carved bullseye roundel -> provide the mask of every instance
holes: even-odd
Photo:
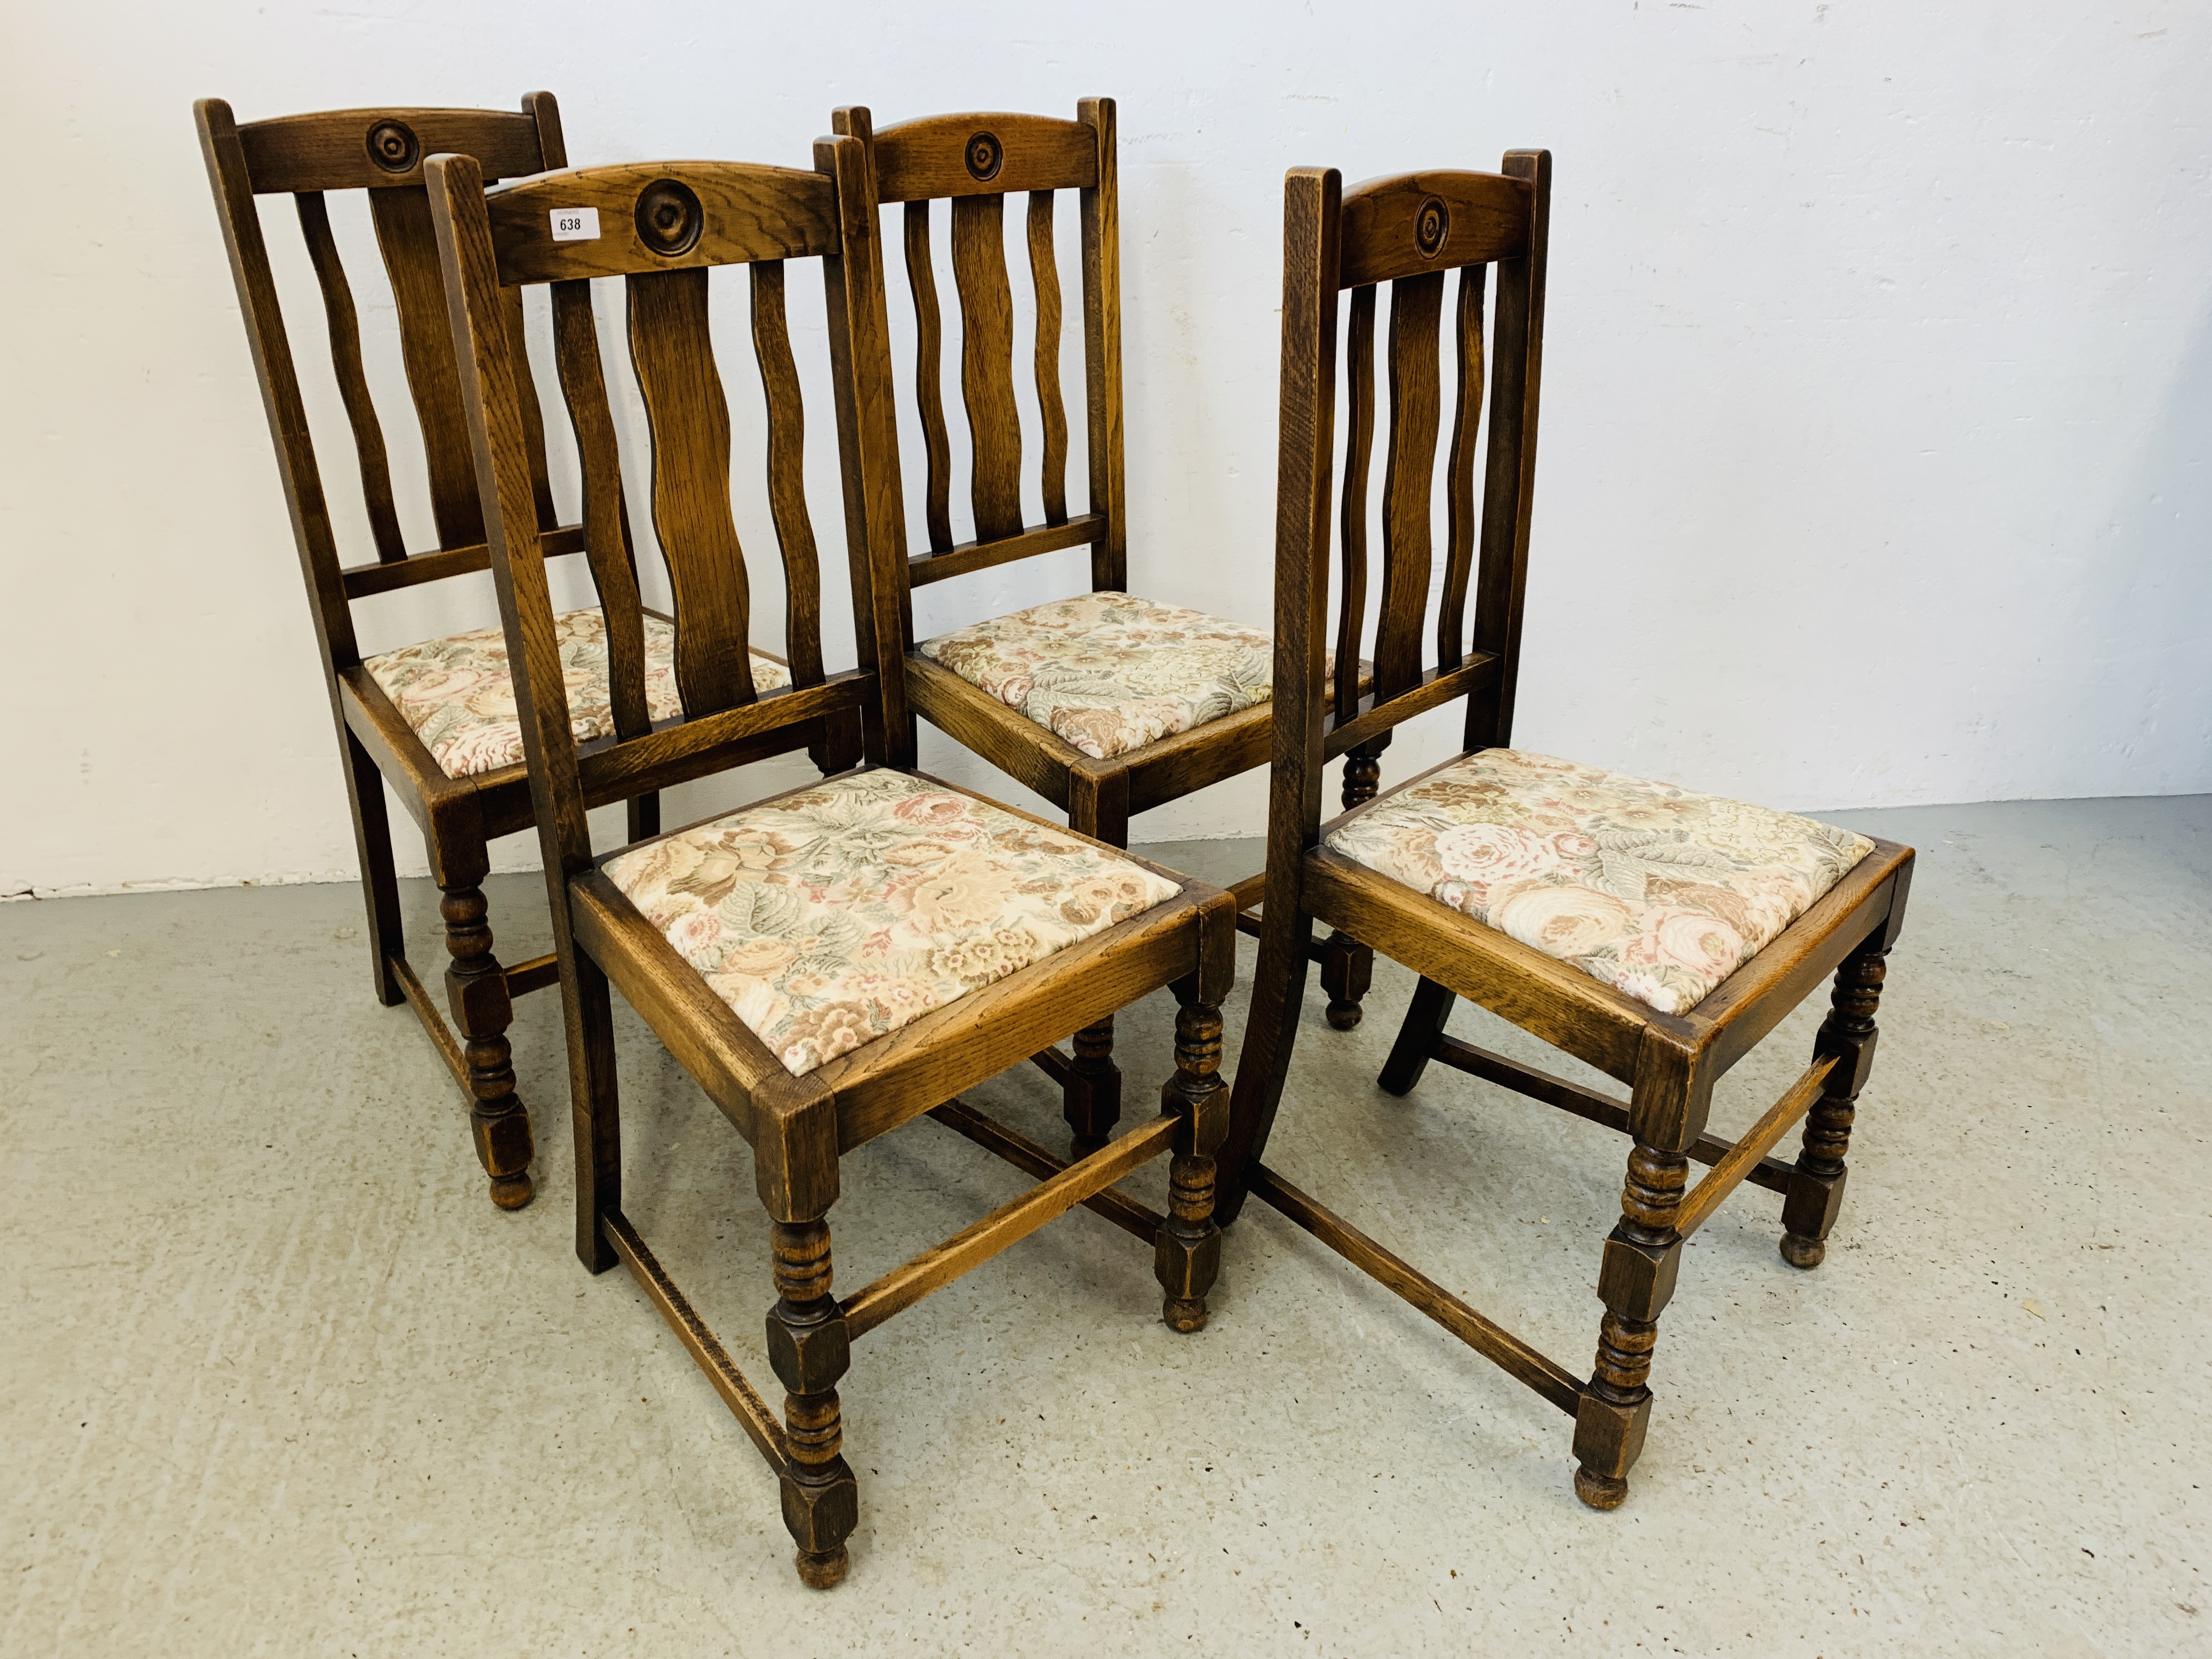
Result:
[[[1442,249],[1449,234],[1449,220],[1445,206],[1438,198],[1430,198],[1422,204],[1417,216],[1415,227],[1417,247],[1424,258],[1434,258]]]
[[[635,211],[635,225],[640,240],[649,251],[664,257],[674,257],[687,252],[698,243],[703,229],[703,213],[695,192],[680,182],[663,179],[647,186],[640,197]]]
[[[965,163],[971,176],[979,181],[988,181],[998,174],[1003,161],[1003,149],[999,140],[991,133],[985,131],[975,134],[968,140],[965,149]]]
[[[402,123],[388,120],[379,123],[369,131],[366,142],[369,156],[377,167],[393,173],[406,173],[416,165],[420,152],[419,143],[411,131]]]

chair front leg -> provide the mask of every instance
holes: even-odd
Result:
[[[451,960],[446,975],[448,1006],[463,1044],[471,1102],[471,1125],[477,1156],[489,1177],[491,1201],[502,1209],[517,1210],[531,1202],[534,1189],[527,1170],[534,1154],[531,1125],[516,1091],[507,1030],[512,1020],[512,1003],[504,970],[493,953],[493,935],[485,920],[489,905],[479,885],[483,872],[472,869],[465,878],[441,886],[441,907]]]
[[[1856,1101],[1869,1072],[1878,1035],[1875,1018],[1886,972],[1887,949],[1862,947],[1839,966],[1834,980],[1831,1011],[1816,1039],[1815,1056],[1837,1055],[1838,1061],[1807,1117],[1800,1155],[1785,1195],[1780,1255],[1793,1266],[1809,1270],[1824,1261],[1826,1237],[1838,1215],[1848,1173],[1845,1162],[1855,1120]]]
[[[1221,1252],[1221,1234],[1214,1218],[1218,1152],[1228,1130],[1230,1095],[1218,1077],[1223,1025],[1218,1007],[1194,1000],[1179,1008],[1176,1018],[1176,1073],[1162,1090],[1162,1113],[1181,1116],[1171,1161],[1169,1215],[1156,1235],[1155,1273],[1164,1292],[1163,1317],[1170,1328],[1185,1334],[1204,1328],[1209,1316],[1205,1297],[1218,1277]]]
[[[1324,1016],[1333,1029],[1347,1031],[1358,1024],[1363,1016],[1362,1000],[1370,987],[1374,957],[1372,949],[1339,930],[1333,930],[1325,944],[1320,980],[1328,1000]],[[1352,748],[1346,753],[1341,796],[1343,808],[1348,811],[1374,799],[1379,788],[1380,754],[1388,743],[1388,737]]]
[[[783,1516],[797,1546],[796,1565],[800,1580],[813,1589],[830,1589],[843,1580],[849,1565],[846,1540],[857,1525],[857,1481],[842,1453],[842,1413],[836,1384],[850,1365],[849,1334],[844,1316],[830,1294],[832,1271],[830,1230],[819,1217],[791,1223],[774,1222],[772,1243],[775,1283],[780,1297],[767,1316],[769,1363],[786,1388],[785,1426],[789,1460],[780,1474]]]
[[[1674,1290],[1682,1243],[1674,1223],[1686,1183],[1687,1156],[1639,1143],[1631,1152],[1622,1198],[1622,1219],[1607,1239],[1598,1289],[1605,1307],[1594,1371],[1578,1407],[1573,1447],[1578,1465],[1574,1480],[1576,1493],[1587,1504],[1600,1510],[1617,1508],[1626,1497],[1628,1473],[1640,1455],[1652,1407],[1649,1380],[1659,1316]]]

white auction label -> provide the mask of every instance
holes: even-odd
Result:
[[[597,208],[577,208],[553,210],[550,215],[552,239],[556,241],[571,241],[599,239],[601,234]]]

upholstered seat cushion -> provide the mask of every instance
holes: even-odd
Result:
[[[918,651],[1096,759],[1109,758],[1267,700],[1272,685],[1272,641],[1268,632],[1121,592],[1101,592],[1039,606],[964,628],[921,642]]]
[[[495,628],[436,639],[366,659],[364,665],[450,778],[470,776],[522,762],[525,752],[503,630]],[[556,615],[555,620],[573,731],[579,743],[608,736],[614,732],[603,611],[596,606]],[[675,683],[673,627],[670,623],[649,615],[644,618],[646,659],[645,687],[649,718],[658,722],[683,713]],[[786,666],[755,653],[750,662],[756,689],[763,691],[790,684]]]
[[[607,862],[605,872],[793,1075],[803,1075],[878,1036],[1176,895],[1180,887],[1124,857],[963,793],[896,771],[878,770],[839,777],[624,852]]]
[[[1801,817],[1525,751],[1492,749],[1468,757],[1380,799],[1327,837],[1329,848],[1582,970],[1663,1013],[1680,1012],[1697,1004],[1790,924],[1874,848],[1867,838]]]

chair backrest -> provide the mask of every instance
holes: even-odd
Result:
[[[535,809],[550,871],[574,873],[591,862],[584,798],[655,787],[707,752],[854,710],[862,716],[872,757],[883,758],[885,720],[884,687],[900,687],[896,613],[875,604],[866,556],[872,522],[890,510],[866,452],[884,392],[849,373],[875,346],[850,346],[851,312],[866,306],[872,242],[852,232],[861,153],[853,140],[823,140],[816,172],[736,163],[645,162],[558,172],[484,189],[477,162],[462,155],[433,157],[425,172],[502,617],[509,641]],[[610,651],[617,712],[630,700],[640,722],[582,755],[571,730],[535,501],[526,401],[503,327],[520,287],[550,283],[564,393],[579,441],[587,532],[595,545],[616,531],[600,520],[619,511],[622,459],[599,353],[591,278],[624,277],[629,344],[650,436],[651,513],[673,592],[675,674],[685,720],[654,732],[645,728],[641,643]],[[792,686],[763,695],[750,670],[750,585],[731,507],[731,418],[708,324],[710,268],[749,265],[751,331],[767,411],[765,493],[784,563]],[[820,649],[820,568],[803,484],[804,410],[785,310],[786,264],[807,258],[823,262],[861,668],[825,677]],[[895,672],[872,672],[885,648]]]
[[[1294,813],[1310,845],[1319,814],[1323,761],[1382,736],[1401,720],[1464,696],[1468,750],[1509,741],[1523,605],[1536,434],[1551,165],[1548,151],[1512,151],[1498,174],[1440,171],[1381,178],[1344,191],[1335,170],[1295,169],[1286,176],[1277,557],[1274,811]],[[1359,689],[1369,602],[1368,492],[1376,428],[1376,291],[1389,283],[1389,428],[1380,514],[1382,542],[1370,690]],[[1431,659],[1425,667],[1433,556],[1431,506],[1442,415],[1443,331],[1449,325],[1455,343],[1453,429],[1445,460],[1446,544]],[[1332,492],[1340,293],[1352,291],[1344,330],[1348,428],[1341,493]],[[1488,445],[1479,502],[1476,454],[1485,374],[1485,289],[1494,265]],[[1331,506],[1340,519],[1340,589],[1334,622],[1334,673],[1325,678]],[[1443,306],[1448,273],[1457,270],[1451,307]]]
[[[851,106],[832,112],[833,130],[862,143],[871,201],[903,204],[903,253],[918,340],[913,386],[927,452],[925,513],[929,553],[908,558],[901,514],[895,555],[884,562],[910,634],[909,587],[1054,550],[1089,544],[1094,589],[1126,586],[1115,119],[1112,99],[1081,100],[1076,120],[1003,112],[942,115],[908,120],[874,131],[868,108]],[[1053,233],[1057,192],[1079,191],[1089,489],[1089,510],[1071,516],[1066,500],[1067,423],[1060,380],[1063,303]],[[931,252],[932,203],[949,199],[950,249],[962,326],[961,386],[971,442],[970,501],[975,538],[956,544],[951,520],[951,454],[940,381],[944,329]],[[1038,443],[1042,522],[1028,525],[1022,503],[1024,435],[1015,398],[1013,305],[1005,245],[1005,200],[1009,192],[1027,192],[1026,239],[1036,319],[1032,370],[1042,428]]]
[[[423,159],[441,151],[472,155],[490,178],[537,173],[567,163],[556,102],[549,92],[527,94],[519,112],[468,109],[367,109],[295,115],[239,125],[223,100],[199,100],[194,112],[245,317],[304,568],[326,652],[336,668],[359,661],[348,602],[360,597],[486,568],[485,536],[424,186]],[[293,194],[306,249],[321,289],[332,368],[356,445],[374,562],[343,568],[255,197]],[[409,556],[398,523],[383,429],[370,395],[355,301],[331,228],[328,193],[364,189],[396,307],[404,366],[423,443],[438,548]],[[556,528],[543,430],[524,345],[519,295],[505,319],[514,371],[529,393],[522,408],[534,507],[544,529]],[[565,551],[582,548],[581,534],[571,532]]]

